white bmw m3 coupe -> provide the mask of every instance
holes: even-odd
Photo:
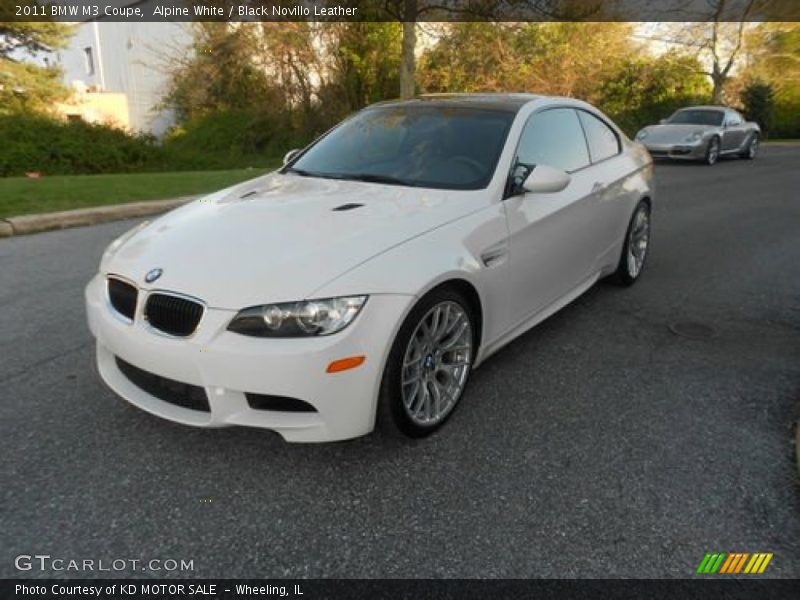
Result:
[[[411,437],[422,437],[442,426],[462,399],[471,371],[494,352],[586,291],[600,278],[611,275],[625,285],[638,280],[648,253],[653,194],[651,157],[641,145],[628,139],[606,116],[588,104],[573,99],[509,94],[438,96],[378,104],[355,114],[301,151],[290,152],[280,170],[197,200],[149,223],[143,223],[111,243],[86,291],[89,326],[97,341],[97,370],[110,389],[141,409],[181,424],[212,427],[235,425],[269,428],[292,442],[332,441],[368,434],[378,424]]]

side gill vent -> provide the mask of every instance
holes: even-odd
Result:
[[[365,205],[358,203],[347,203],[336,207],[331,210],[334,211],[346,211],[356,209]]]

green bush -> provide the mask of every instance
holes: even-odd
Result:
[[[20,114],[0,116],[0,176],[18,176],[34,171],[50,174],[87,174],[227,169],[252,166],[261,167],[272,164],[289,149],[305,145],[309,139],[289,127],[285,115],[255,115],[238,112],[218,112],[174,128],[161,143],[149,135],[133,135],[116,128],[79,121],[63,121],[37,115]]]
[[[4,148],[0,155],[0,176],[22,175],[27,172],[36,171],[52,174],[90,174],[140,171],[155,168],[162,162],[162,151],[151,136],[130,135],[118,129],[79,121],[60,121],[41,116],[27,115],[0,115],[0,148]]]
[[[305,145],[308,141],[307,137],[298,134],[289,125],[289,120],[286,115],[274,114],[254,114],[244,111],[213,112],[202,117],[192,119],[169,132],[163,144],[166,160],[174,170],[215,169],[225,169],[250,166],[257,167],[273,162],[274,157],[283,155],[289,149]]]
[[[747,120],[758,123],[764,136],[768,136],[771,132],[774,118],[775,106],[774,99],[775,95],[773,87],[769,84],[761,81],[751,81],[744,89],[741,94],[741,99],[744,106],[744,114]]]
[[[800,138],[800,90],[788,90],[781,93],[776,94],[774,113],[770,133],[770,138]]]
[[[695,58],[669,53],[656,58],[635,56],[621,63],[613,74],[599,84],[592,101],[609,115],[631,137],[642,127],[658,123],[662,119],[668,117],[677,109],[694,104],[706,104],[709,92],[708,80],[699,72],[700,67]]]

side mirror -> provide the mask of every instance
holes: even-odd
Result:
[[[561,191],[565,189],[571,181],[570,175],[559,169],[544,165],[537,165],[523,182],[522,187],[524,191],[534,193],[553,193]]]
[[[292,161],[299,153],[301,149],[293,149],[288,152],[285,155],[283,159],[283,165],[285,165]]]
[[[659,121],[660,124],[665,124],[667,121],[667,119],[665,118],[661,119]]]

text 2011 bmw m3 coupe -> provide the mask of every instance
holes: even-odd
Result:
[[[586,291],[600,278],[611,274],[626,285],[639,278],[648,252],[653,195],[651,158],[641,145],[628,139],[606,116],[588,104],[571,99],[512,94],[440,96],[375,105],[355,114],[302,151],[289,153],[282,169],[195,201],[121,236],[109,246],[86,292],[89,325],[97,341],[97,364],[102,378],[118,394],[140,408],[167,419],[195,426],[243,425],[272,429],[290,441],[330,441],[366,435],[377,423],[410,436],[424,436],[442,425],[460,402],[472,370],[494,352]]]

